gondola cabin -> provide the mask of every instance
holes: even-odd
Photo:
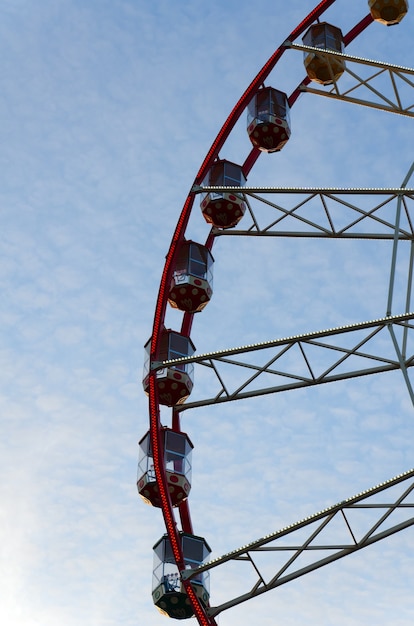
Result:
[[[201,311],[211,299],[213,279],[212,267],[214,262],[212,255],[208,248],[200,244],[190,241],[182,243],[177,254],[172,278],[170,288],[168,301],[172,307],[185,312],[193,313]]]
[[[252,144],[260,150],[264,152],[270,153],[278,151],[282,149],[289,139],[291,133],[290,124],[290,114],[287,94],[271,87],[264,87],[258,91],[248,107],[247,124],[247,131]]]
[[[168,406],[173,406],[177,404],[182,404],[190,396],[193,386],[193,373],[194,367],[192,363],[176,364],[171,364],[156,371],[156,382],[160,404]],[[159,352],[157,356],[157,361],[166,361],[194,355],[195,348],[190,338],[175,331],[164,329],[161,334]],[[149,393],[150,358],[151,338],[145,346],[145,353],[143,379],[144,392]]]
[[[345,60],[331,55],[320,55],[314,52],[304,51],[304,63],[308,76],[311,80],[323,85],[330,85],[337,81],[341,76],[345,70]],[[305,34],[302,40],[304,45],[322,49],[323,50],[338,52],[343,52],[344,46],[342,32],[339,28],[324,22],[312,25]]]
[[[368,3],[371,15],[373,19],[388,26],[395,25],[401,22],[407,13],[409,5],[407,0],[369,0]]]
[[[193,445],[186,433],[176,432],[168,428],[163,428],[163,444],[165,469],[172,506],[176,507],[187,498],[191,488],[191,461]],[[138,478],[137,483],[138,493],[146,503],[156,507],[161,507],[159,492],[154,469],[154,461],[149,431],[139,442]]]
[[[184,586],[180,578],[180,574],[175,562],[170,542],[168,536],[164,535],[154,546],[154,561],[152,594],[154,603],[162,613],[172,618],[179,619],[191,618],[194,614]],[[184,533],[180,533],[185,568],[195,568],[203,564],[207,559],[211,551],[204,538]],[[192,580],[192,588],[203,605],[207,607],[209,600],[209,572],[203,572]]]
[[[219,192],[210,192],[202,195],[201,207],[202,213],[207,223],[211,224],[217,228],[224,229],[230,228],[236,226],[243,216],[246,208],[242,195],[234,191],[228,192],[217,191]],[[226,160],[218,160],[211,168],[203,182],[203,186],[226,186],[241,187],[246,184],[246,179],[242,171],[241,166]]]

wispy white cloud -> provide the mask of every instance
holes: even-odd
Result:
[[[153,607],[151,596],[152,546],[164,532],[161,513],[139,502],[135,485],[138,440],[148,428],[147,401],[141,389],[142,346],[151,333],[153,310],[164,258],[179,211],[205,153],[223,121],[259,67],[314,3],[302,0],[281,10],[261,0],[254,7],[234,2],[154,3],[45,1],[35,7],[24,0],[2,1],[0,9],[0,98],[1,324],[0,453],[2,473],[0,526],[3,538],[0,563],[4,590],[0,618],[12,626],[159,624],[164,619]],[[181,422],[195,444],[191,507],[195,532],[206,537],[216,556],[410,467],[413,411],[399,374],[275,396],[184,412]],[[230,239],[215,245],[215,291],[212,302],[194,321],[193,340],[200,352],[321,328],[384,314],[390,250],[358,243],[337,247],[309,242],[262,242]],[[411,161],[409,120],[304,95],[292,110],[292,139],[281,154],[261,157],[248,182],[267,185],[399,185]],[[359,624],[365,621],[401,626],[412,622],[409,549],[413,534],[408,530],[360,557],[334,565],[219,617],[219,626],[258,619],[265,626],[275,623]],[[351,46],[354,53],[411,65],[411,13],[398,29],[375,27]],[[303,76],[301,53],[289,53],[274,73],[275,87],[291,91]],[[242,161],[249,149],[243,121],[222,156]],[[212,603],[225,601],[231,582],[219,571],[212,578]],[[196,205],[191,222],[191,236],[203,240],[209,231]],[[331,16],[351,26],[348,3],[337,0]],[[196,371],[196,389],[210,384],[203,373]],[[169,311],[167,320],[176,328],[181,316]],[[168,423],[169,411],[162,409],[163,420]]]

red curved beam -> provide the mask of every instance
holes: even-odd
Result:
[[[150,433],[154,464],[161,502],[162,513],[175,561],[180,570],[184,569],[184,563],[179,532],[175,519],[168,488],[164,460],[163,442],[158,393],[156,383],[156,372],[150,370],[149,379],[149,405]],[[166,258],[161,280],[156,304],[151,341],[150,356],[151,363],[157,359],[161,333],[163,329],[168,298],[168,289],[173,270],[175,257],[179,244],[183,241],[194,201],[194,193],[190,190],[177,223]],[[193,183],[198,185],[202,182],[241,115],[253,97],[275,66],[287,48],[282,44],[273,54],[259,72],[234,107],[218,134],[206,156]],[[333,4],[336,0],[322,0],[290,34],[286,40],[293,42],[301,34]],[[207,614],[193,590],[190,581],[182,581],[200,626],[216,626],[215,620]],[[179,507],[183,532],[193,533],[188,504],[186,501]],[[344,37],[347,45],[373,21],[369,14]],[[260,153],[257,149],[252,149],[243,166],[245,174],[251,170]],[[183,315],[182,332],[189,336],[193,317],[192,313]],[[179,416],[173,409],[173,422],[175,429],[179,431]],[[299,86],[293,93],[289,100],[290,106],[295,102],[299,94]],[[213,238],[210,234],[206,244],[212,246]]]

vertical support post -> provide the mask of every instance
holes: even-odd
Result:
[[[386,316],[392,316],[392,302],[394,290],[395,280],[395,273],[396,269],[397,257],[399,238],[399,233],[401,214],[401,209],[402,199],[400,194],[397,200],[397,205],[395,221],[394,234],[392,254],[391,263],[389,284],[388,297]]]
[[[397,205],[392,255],[388,296],[387,311],[386,316],[392,315],[392,304],[395,282],[395,278],[399,237],[399,231],[401,218],[402,198],[400,194],[397,200]],[[388,326],[403,376],[413,405],[414,405],[414,391],[408,373],[405,361],[406,355],[406,349],[408,338],[408,328],[404,327],[402,341],[400,346],[398,341],[392,323]],[[407,286],[405,306],[405,313],[409,313],[411,306],[411,300],[414,258],[414,246],[412,240],[410,249],[410,253],[407,282]],[[414,162],[413,162],[401,186],[401,189],[405,188],[414,171]]]
[[[410,254],[408,275],[408,279],[406,299],[406,303],[405,312],[409,313],[411,309],[411,304],[412,284],[413,276],[414,254],[414,241],[411,241],[410,248]],[[408,331],[408,327],[404,328],[402,347],[402,353],[405,359],[407,351]]]
[[[395,222],[394,237],[389,284],[388,299],[386,316],[390,316],[392,313],[392,302],[395,280],[395,275],[399,237],[399,232],[401,216],[402,197],[400,194],[397,201],[396,217]],[[409,312],[408,308],[410,303],[411,291],[412,265],[412,255],[410,261],[409,276],[408,278],[409,282],[407,286],[406,312]],[[408,182],[414,171],[414,162],[413,162],[400,188],[403,189],[407,186]]]

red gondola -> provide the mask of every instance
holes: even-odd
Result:
[[[172,406],[184,403],[192,391],[193,385],[193,363],[172,365],[157,370],[157,385],[160,405]],[[194,355],[195,347],[190,338],[177,332],[164,329],[161,339],[159,353],[157,357],[159,361],[166,361]],[[145,355],[143,379],[144,392],[148,393],[149,381],[150,354],[151,339],[145,344]]]
[[[218,228],[224,229],[233,227],[238,224],[245,212],[246,208],[242,195],[235,192],[223,192],[210,192],[202,196],[201,207],[203,216],[207,222]],[[241,166],[226,160],[219,160],[212,166],[203,182],[204,186],[225,186],[242,187],[247,182]]]
[[[192,617],[194,613],[193,609],[181,580],[179,571],[175,561],[168,536],[164,535],[154,546],[153,588],[152,593],[154,603],[163,614],[176,619],[186,619]],[[204,538],[180,532],[183,557],[186,568],[195,568],[205,562],[211,550]],[[207,607],[209,600],[209,572],[204,572],[192,579],[192,587],[203,605]]]
[[[388,26],[399,24],[408,12],[408,0],[369,0],[368,3],[373,19]]]
[[[206,246],[190,241],[186,241],[181,246],[178,253],[171,282],[168,300],[171,306],[182,311],[193,313],[201,311],[210,300],[213,292],[212,287],[213,280],[212,267],[214,260],[210,251]]]
[[[305,51],[304,56],[304,63],[308,76],[311,80],[327,86],[337,81],[341,76],[345,70],[345,61],[340,58],[332,56],[320,55],[314,52]],[[344,46],[342,31],[338,28],[325,22],[314,24],[307,30],[302,40],[305,45],[336,52],[343,52]]]
[[[262,151],[270,153],[278,151],[282,149],[289,139],[291,133],[290,124],[289,106],[287,95],[283,92],[271,87],[264,87],[258,91],[248,107],[247,126],[248,135],[253,145]]]
[[[193,445],[186,433],[177,432],[165,427],[163,444],[166,473],[172,505],[177,506],[187,498],[191,488],[191,458]],[[139,454],[137,487],[139,494],[147,504],[157,507],[161,507],[159,492],[154,469],[153,454],[150,439],[150,434],[148,431],[139,443]]]

